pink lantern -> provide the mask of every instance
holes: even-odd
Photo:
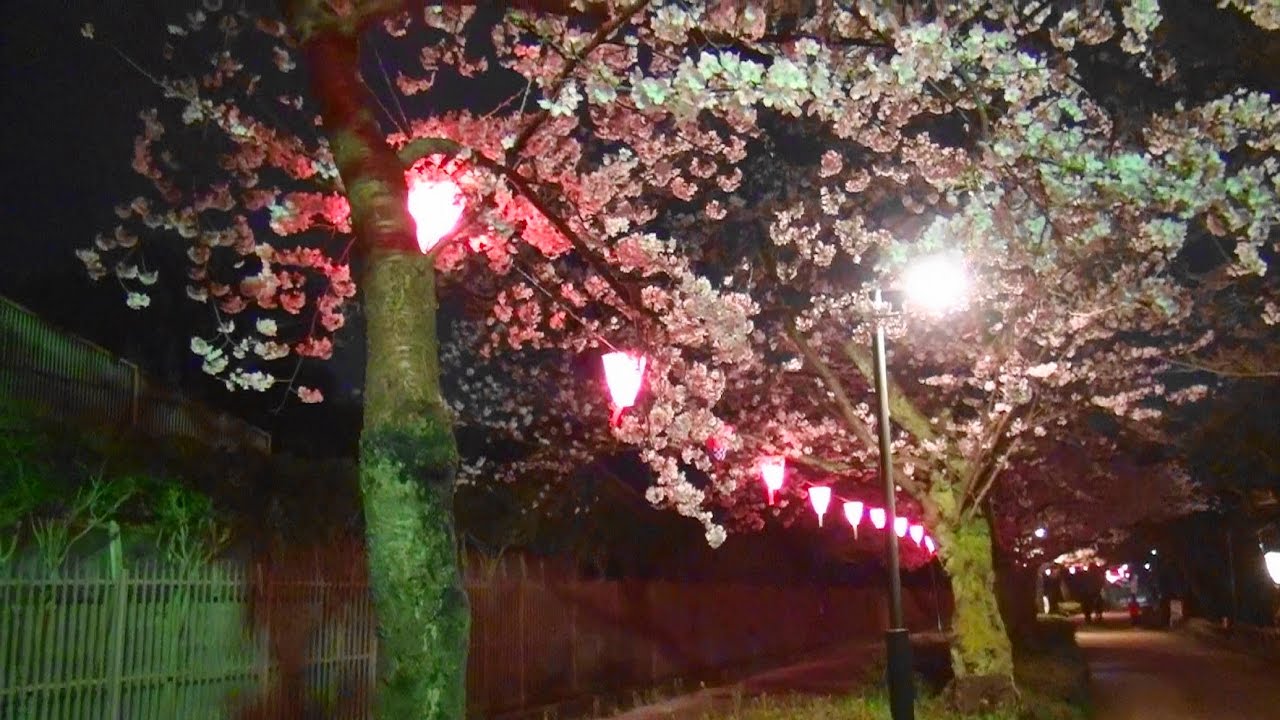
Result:
[[[878,530],[883,530],[886,525],[886,511],[882,508],[871,508],[868,512],[869,517],[874,527]]]
[[[931,555],[936,553],[936,546],[934,541],[932,537],[926,535],[924,538],[924,545],[926,549]]]
[[[862,518],[864,505],[861,501],[847,501],[843,503],[843,508],[845,516],[854,531],[855,539],[857,538],[858,528]]]
[[[812,506],[817,514],[819,527],[822,527],[824,515],[829,506],[832,492],[830,487],[822,486],[811,486],[808,491],[809,496]]]
[[[640,389],[642,382],[647,360],[646,356],[622,352],[609,352],[602,357],[608,389],[612,398],[613,412],[610,423],[615,426],[619,423],[622,412],[633,405]]]
[[[407,205],[408,211],[415,221],[418,245],[422,253],[427,254],[445,237],[454,230],[465,209],[465,199],[456,183],[449,179],[431,180],[415,177],[411,182],[408,192]]]
[[[785,456],[766,456],[759,461],[760,472],[767,489],[769,505],[773,505],[776,493],[783,486],[785,471]]]
[[[904,538],[907,532],[909,523],[907,519],[903,517],[895,517],[893,526],[895,534],[900,538]]]
[[[924,529],[922,525],[918,524],[911,524],[908,530],[910,536],[917,546],[921,546],[924,533]]]

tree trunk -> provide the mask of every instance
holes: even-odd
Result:
[[[470,616],[458,566],[452,509],[457,454],[453,434],[440,395],[435,326],[434,277],[430,259],[417,253],[375,253],[363,277],[368,328],[365,415],[361,441],[361,482],[366,520],[369,563],[379,627],[379,713],[380,718],[461,718],[465,716],[465,675]]]
[[[320,105],[325,128],[351,209],[356,253],[365,263],[361,284],[367,329],[364,416],[360,447],[360,469],[368,559],[378,627],[377,717],[389,720],[440,720],[465,718],[469,610],[458,565],[452,507],[458,457],[449,414],[441,395],[433,259],[417,252],[413,223],[407,212],[404,172],[371,111],[369,93],[359,78],[359,40],[361,28],[396,1],[367,2],[338,14],[323,0],[284,0],[285,15],[307,57],[313,95]]]
[[[985,518],[977,517],[958,522],[939,521],[939,555],[952,583],[955,606],[951,655],[954,677],[950,691],[955,708],[963,712],[979,712],[1009,700],[1014,693],[1012,649],[998,605],[990,530]]]
[[[1040,609],[1035,591],[1037,580],[1035,568],[1018,567],[1012,559],[997,558],[994,565],[994,573],[998,605],[1005,627],[1006,633],[1015,646],[1035,642],[1034,632],[1037,615]]]

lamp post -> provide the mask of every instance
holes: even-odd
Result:
[[[899,558],[899,533],[889,531],[886,535],[887,570],[889,578],[890,626],[886,631],[887,676],[891,716],[893,720],[914,720],[914,694],[910,636],[903,619],[901,577]],[[917,260],[902,278],[908,300],[929,312],[940,313],[956,305],[967,290],[967,281],[961,265],[952,255],[935,255]],[[888,313],[878,288],[874,291],[875,325],[873,340],[875,388],[877,403],[879,466],[885,497],[884,511],[889,518],[896,518],[896,487],[893,477],[887,367],[884,326]]]
[[[912,662],[909,630],[904,627],[898,535],[894,532],[886,532],[887,571],[889,576],[890,626],[886,631],[887,679],[892,720],[914,720],[914,691],[912,675]],[[877,315],[875,327],[873,346],[875,356],[874,377],[877,399],[879,454],[879,468],[885,496],[885,515],[896,518],[895,484],[893,480],[884,328],[883,320]],[[881,305],[880,292],[876,289],[875,302],[878,309]]]

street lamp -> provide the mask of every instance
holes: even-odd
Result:
[[[1267,571],[1273,583],[1280,586],[1280,551],[1269,551],[1264,554],[1264,560]]]
[[[892,720],[914,720],[914,694],[910,639],[903,617],[898,534],[890,531],[886,536],[887,570],[889,576],[890,626],[886,631],[887,677]],[[958,257],[948,254],[924,257],[911,265],[904,275],[902,285],[906,293],[907,302],[932,314],[940,314],[962,303],[968,288],[968,280]],[[887,318],[879,289],[874,292],[875,326],[873,341],[879,448],[879,467],[885,495],[885,512],[889,518],[896,518],[895,484],[893,479],[891,449],[891,435],[884,325]]]

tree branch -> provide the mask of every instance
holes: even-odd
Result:
[[[1280,377],[1280,370],[1272,370],[1268,369],[1254,370],[1243,365],[1236,367],[1228,366],[1205,360],[1195,356],[1191,356],[1186,360],[1180,360],[1167,357],[1162,359],[1171,364],[1191,370],[1208,373],[1228,378],[1247,379],[1257,379],[1273,377]]]
[[[857,414],[855,407],[844,387],[829,365],[825,362],[805,339],[795,326],[793,321],[789,319],[786,324],[785,332],[787,336],[818,374],[825,385],[835,397],[836,404],[846,425],[864,446],[869,448],[878,447],[878,441],[870,429]],[[913,478],[903,473],[898,479],[898,484],[919,500],[922,496],[922,489]],[[913,463],[917,460],[912,458]]]
[[[928,418],[915,407],[891,373],[886,373],[891,417],[911,434],[921,441],[936,439],[936,433]],[[855,365],[868,384],[874,383],[874,371],[873,358],[868,350],[852,341],[848,341],[842,347],[843,352]]]
[[[587,56],[603,43],[619,28],[641,10],[648,5],[649,0],[638,0],[625,8],[615,17],[604,23],[576,55],[568,59],[564,67],[550,87],[557,95],[560,88]],[[510,156],[517,157],[530,139],[546,122],[550,116],[550,109],[544,109],[517,136],[509,152]]]
[[[615,276],[607,263],[588,247],[587,243],[560,217],[545,204],[526,180],[509,167],[491,160],[476,152],[472,158],[480,165],[490,169],[506,178],[520,195],[526,199],[550,224],[568,240],[575,250],[590,267],[602,277],[618,296],[620,301],[619,310],[630,319],[634,321],[636,314],[648,314],[642,305],[636,301],[625,284]]]
[[[1005,432],[1012,416],[1013,412],[1006,414],[1002,422],[996,442],[986,461],[964,484],[964,489],[961,497],[963,514],[970,518],[982,506],[982,501],[994,485],[999,475],[1000,462],[1013,451],[1017,438]],[[979,488],[970,502],[964,502],[966,498],[975,486]]]

